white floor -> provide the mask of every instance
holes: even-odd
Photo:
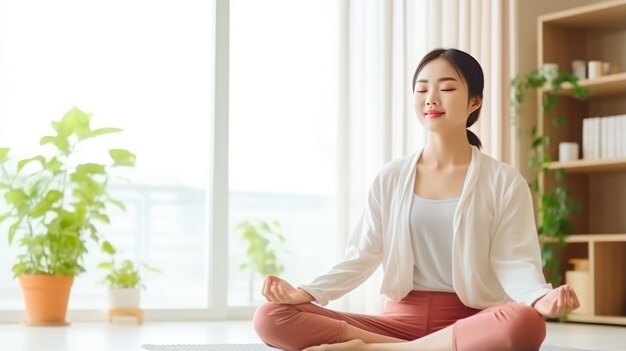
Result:
[[[219,343],[256,343],[260,342],[252,329],[249,321],[224,322],[150,322],[140,326],[121,320],[110,325],[101,323],[77,323],[64,327],[32,327],[15,324],[0,324],[0,350],[15,351],[81,351],[85,350],[96,351],[141,351],[141,344],[196,344]],[[546,344],[609,351],[626,350],[626,327],[590,325],[570,323],[563,324],[549,323]]]

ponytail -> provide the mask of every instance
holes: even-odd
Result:
[[[470,144],[479,148],[479,150],[482,146],[482,144],[480,140],[475,133],[468,129],[466,129],[466,132],[467,138]]]
[[[475,133],[474,133],[468,129],[466,129],[466,132],[467,138],[470,144],[479,148],[479,150],[482,146],[482,144],[480,140]],[[479,116],[480,112],[480,110],[482,106],[480,106],[477,110],[473,111],[469,116],[466,124],[466,128],[467,128],[471,127],[477,120]]]

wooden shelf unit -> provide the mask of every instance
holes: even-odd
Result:
[[[603,159],[599,160],[579,160],[563,162],[553,162],[548,165],[548,169],[554,170],[561,169],[568,173],[584,173],[605,172],[622,171],[626,170],[626,159]]]
[[[560,271],[564,276],[570,259],[585,259],[589,260],[591,307],[589,314],[573,314],[567,317],[569,321],[591,323],[626,325],[626,159],[586,159],[567,162],[552,162],[540,181],[540,189],[545,192],[554,186],[554,170],[566,171],[566,185],[571,196],[580,203],[580,209],[572,218],[575,233],[567,238],[562,257]],[[551,144],[547,151],[553,160],[558,160],[558,143],[563,142],[576,142],[582,147],[582,125],[585,118],[626,114],[626,0],[619,0],[600,3],[542,16],[538,20],[538,66],[548,63],[557,63],[561,70],[571,71],[571,63],[575,60],[597,60],[610,62],[618,67],[618,71],[592,80],[580,80],[580,85],[589,89],[590,93],[588,100],[578,101],[571,96],[571,86],[564,85],[554,115],[566,116],[567,124],[563,127],[555,127],[549,117],[540,112],[538,119],[539,133],[551,137]],[[540,102],[545,90],[538,93]]]
[[[579,80],[579,85],[588,89],[590,98],[601,96],[622,95],[626,90],[626,72],[621,72],[619,73],[614,73],[599,77],[592,80]],[[569,96],[571,93],[571,85],[568,83],[564,83],[560,92],[560,96]],[[626,22],[626,16],[624,20]]]

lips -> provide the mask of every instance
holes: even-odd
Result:
[[[437,118],[443,115],[444,113],[445,112],[434,110],[430,110],[425,113],[426,117]]]

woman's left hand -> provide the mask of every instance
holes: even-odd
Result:
[[[361,351],[367,349],[367,344],[360,340],[356,339],[344,342],[332,344],[323,344],[323,345],[308,347],[302,351]]]
[[[575,292],[569,285],[565,284],[553,290],[536,301],[533,307],[542,315],[551,318],[558,317],[578,308],[580,304]]]

